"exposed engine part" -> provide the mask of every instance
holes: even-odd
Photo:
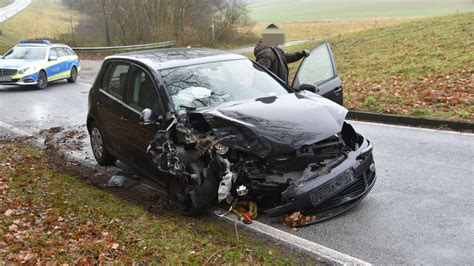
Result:
[[[246,196],[249,192],[249,191],[246,186],[242,185],[238,187],[236,191],[237,195],[241,197],[244,196]]]
[[[214,146],[215,148],[217,153],[221,155],[225,155],[229,150],[229,148],[228,147],[223,145],[219,143],[218,143]]]
[[[219,156],[221,161],[225,164],[225,168],[226,167],[224,176],[222,176],[222,180],[219,184],[218,195],[218,201],[221,202],[224,200],[228,199],[232,186],[235,181],[237,177],[237,174],[231,171],[231,165],[230,161]]]

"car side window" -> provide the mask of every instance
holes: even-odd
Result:
[[[152,79],[144,70],[139,67],[134,66],[131,70],[130,75],[130,80],[129,85],[130,90],[128,92],[126,101],[128,105],[140,112],[147,108],[153,110],[157,114],[163,114],[164,110],[159,95]]]
[[[127,85],[127,80],[128,74],[130,67],[130,65],[126,63],[112,63],[108,65],[105,77],[103,81],[102,88],[115,97],[123,101]]]
[[[58,56],[58,57],[62,57],[66,56],[66,54],[63,48],[55,48],[57,52]]]
[[[326,45],[322,45],[312,51],[310,56],[305,59],[301,66],[297,76],[299,80],[299,84],[305,84],[320,85],[336,77],[333,66],[330,52]]]
[[[51,48],[53,49],[50,49],[49,58],[54,57],[52,56],[56,57],[59,57],[57,52],[55,48]]]
[[[76,55],[74,51],[70,48],[64,48],[68,56],[69,55]]]

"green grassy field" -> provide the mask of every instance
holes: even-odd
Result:
[[[332,37],[326,40],[332,44],[338,66],[339,73],[344,83],[345,93],[345,103],[347,107],[356,109],[433,118],[444,118],[474,120],[474,12],[462,14],[429,18],[407,23],[356,33],[345,34],[338,37]],[[288,48],[288,52],[311,48],[321,42],[314,42]],[[290,67],[293,75],[298,65],[294,64]]]
[[[324,19],[349,19],[360,18],[383,17],[400,17],[429,16],[455,13],[458,11],[474,11],[474,2],[471,0],[398,0],[394,1],[386,0],[334,0],[330,1],[322,0],[261,0],[249,5],[250,14],[252,19],[258,22],[264,23],[279,22],[302,21],[308,21]]]
[[[47,38],[52,40],[70,38],[71,28],[69,13],[69,10],[65,9],[60,0],[33,0],[32,4],[20,13],[3,23],[0,23],[0,27],[2,34],[0,37],[0,53],[3,53],[16,44],[22,39]],[[82,15],[76,12],[71,13],[73,20],[73,27],[77,26],[77,24],[82,17]]]
[[[4,7],[12,3],[14,1],[12,0],[0,0],[0,8]]]

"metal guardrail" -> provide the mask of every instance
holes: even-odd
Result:
[[[172,47],[176,45],[176,41],[168,41],[166,42],[155,43],[147,44],[133,45],[121,46],[99,47],[72,47],[73,50],[77,52],[84,53],[90,53],[113,52],[121,52],[141,50],[161,48],[167,48]]]

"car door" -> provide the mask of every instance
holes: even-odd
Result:
[[[302,85],[311,85],[315,86],[315,92],[320,95],[333,101],[343,106],[343,97],[342,82],[338,75],[334,58],[331,47],[329,43],[325,43],[316,47],[310,52],[310,56],[305,58],[302,62],[293,81],[293,88],[298,89],[303,88]]]
[[[129,90],[127,91],[126,102],[129,107],[126,111],[125,115],[127,122],[127,130],[124,137],[127,141],[127,151],[134,163],[140,170],[144,170],[146,174],[156,176],[158,173],[147,153],[147,149],[157,132],[162,126],[158,122],[148,125],[144,125],[140,119],[141,113],[144,109],[150,109],[155,113],[156,117],[162,117],[164,114],[164,108],[152,75],[148,70],[137,65],[132,65],[129,78]],[[160,180],[155,180],[159,182]]]
[[[58,62],[60,66],[60,73],[58,74],[58,78],[63,77],[69,76],[68,61],[67,55],[64,49],[65,48],[60,47],[56,48],[56,49],[58,56]]]
[[[46,70],[47,72],[48,80],[50,81],[58,78],[62,71],[62,68],[59,54],[57,48],[51,48],[49,52],[48,61],[48,66]]]
[[[128,84],[128,79],[129,71],[131,66],[128,62],[120,61],[112,61],[107,63],[105,67],[106,69],[102,78],[98,92],[97,100],[96,104],[98,125],[105,137],[105,140],[112,152],[123,160],[124,155],[127,152],[123,140],[124,131],[127,131],[127,122],[125,118],[125,110],[128,108],[125,102],[124,102]]]

